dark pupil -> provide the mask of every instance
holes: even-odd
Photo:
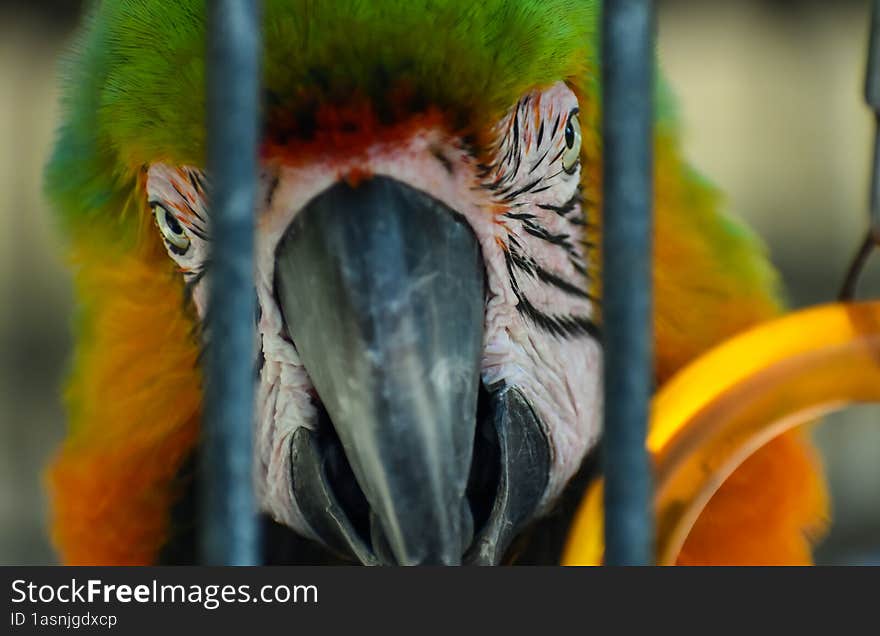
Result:
[[[182,228],[178,221],[169,211],[165,210],[165,221],[169,229],[175,234],[182,234],[183,232]]]
[[[572,123],[569,117],[565,130],[565,141],[568,148],[574,147],[575,135]]]

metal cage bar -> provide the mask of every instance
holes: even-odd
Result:
[[[870,221],[872,238],[875,244],[880,244],[880,0],[873,0],[872,5],[868,58],[866,67],[865,96],[866,102],[875,116],[875,138],[873,164],[871,175]]]
[[[874,116],[874,137],[872,166],[870,176],[869,213],[869,226],[867,234],[850,264],[839,297],[840,301],[852,301],[856,296],[857,286],[869,259],[873,253],[880,245],[880,0],[872,0],[864,92],[865,101]]]
[[[253,283],[254,228],[253,207],[256,199],[257,151],[259,124],[260,59],[259,9],[257,0],[208,0],[207,107],[208,137],[208,169],[211,180],[212,245],[207,333],[206,385],[201,474],[201,562],[212,565],[246,565],[258,563],[258,525],[252,485],[252,453],[255,345],[253,328],[256,305]]]
[[[644,565],[653,563],[653,516],[651,506],[651,469],[645,444],[649,405],[653,385],[651,299],[651,261],[653,170],[653,80],[654,14],[651,0],[604,0],[602,21],[603,251],[604,398],[605,407],[602,458],[605,481],[605,563],[609,565]]]

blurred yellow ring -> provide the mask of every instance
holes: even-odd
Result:
[[[880,402],[880,302],[826,305],[794,313],[758,326],[714,348],[673,377],[654,398],[647,444],[655,465],[655,506],[657,529],[657,563],[663,565],[674,564],[687,536],[707,503],[725,480],[749,456],[779,434],[822,415],[856,403]],[[600,565],[603,556],[602,483],[598,479],[589,489],[574,521],[563,557],[564,565]]]

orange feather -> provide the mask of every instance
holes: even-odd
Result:
[[[142,231],[137,249],[119,253],[98,241],[78,242],[75,250],[76,286],[86,314],[81,321],[86,326],[78,341],[74,371],[66,397],[70,414],[70,433],[49,470],[48,481],[52,504],[52,536],[64,564],[151,564],[169,533],[169,511],[179,492],[175,479],[197,441],[201,393],[193,319],[185,307],[181,277],[170,265],[154,231]]]

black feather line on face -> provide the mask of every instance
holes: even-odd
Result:
[[[280,175],[277,171],[272,174],[271,180],[267,189],[264,205],[264,210],[268,210],[271,209],[277,189],[280,183]]]
[[[570,199],[560,206],[548,204],[538,204],[538,207],[545,210],[552,211],[564,218],[580,204],[583,199],[581,189],[579,186]]]
[[[172,187],[179,197],[181,201],[186,207],[189,212],[195,217],[203,221],[204,220],[189,202],[187,198],[178,187],[176,183],[172,182]]]
[[[526,317],[541,330],[563,339],[583,337],[590,337],[598,341],[602,339],[599,327],[587,316],[571,315],[563,316],[546,314],[535,307],[522,293],[516,280],[514,270],[515,264],[510,252],[505,252],[505,258],[511,287],[517,299],[517,311]]]
[[[514,266],[518,269],[529,275],[534,277],[542,282],[552,286],[566,294],[576,298],[598,303],[599,301],[582,287],[571,282],[552,272],[545,269],[533,259],[522,255],[516,249],[512,248],[505,254]]]
[[[550,232],[535,221],[524,221],[522,225],[525,231],[535,237],[544,241],[564,248],[570,255],[580,257],[570,239],[570,235],[565,233],[555,234]]]
[[[430,151],[432,155],[442,166],[449,175],[453,175],[454,171],[454,166],[450,159],[443,153],[442,149],[435,147],[431,147]]]
[[[575,259],[570,257],[569,260],[570,265],[579,273],[584,276],[589,278],[590,276],[586,268],[582,263]]]
[[[513,148],[514,156],[518,156],[520,153],[520,140],[519,117],[519,108],[517,108],[515,112],[513,126]]]
[[[534,188],[544,181],[543,176],[531,182],[517,190],[508,194],[503,197],[502,202],[508,202],[523,194],[527,192],[533,191]]]
[[[484,180],[490,173],[494,166],[494,164],[488,165],[481,163],[476,164],[477,172],[477,176],[478,180]]]
[[[530,170],[528,174],[531,175],[535,170],[541,166],[544,160],[552,148],[548,147],[541,156],[536,162]],[[542,124],[542,132],[543,130],[543,122]]]
[[[186,170],[187,176],[191,184],[198,194],[204,194],[201,190],[200,183],[196,176],[195,172],[192,170]]]
[[[195,236],[204,241],[208,241],[210,240],[206,233],[201,230],[201,229],[194,225],[188,225],[189,229]]]
[[[517,213],[509,212],[504,215],[506,218],[523,221],[533,220],[537,218],[535,215],[528,213]]]

